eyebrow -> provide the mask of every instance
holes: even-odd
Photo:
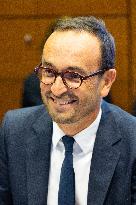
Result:
[[[85,75],[87,74],[84,70],[83,68],[76,66],[70,66],[65,69],[67,70],[79,72],[82,74],[86,74]]]
[[[69,70],[70,71],[80,72],[82,74],[86,75],[87,74],[84,70],[83,68],[76,66],[69,66],[65,68],[64,69],[63,71]],[[57,67],[56,66],[49,62],[47,62],[44,58],[42,62],[43,66],[49,66],[55,68]],[[57,70],[58,69],[56,69],[56,70]]]
[[[50,66],[55,68],[55,66],[51,63],[44,60],[42,60],[42,65],[45,66],[43,65],[47,66]]]

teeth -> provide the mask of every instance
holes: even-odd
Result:
[[[54,99],[54,102],[61,105],[66,105],[72,102],[69,101],[67,102],[60,102]]]
[[[63,103],[59,103],[62,105],[65,105],[70,103],[71,102],[67,102]]]
[[[53,101],[57,104],[61,105],[65,105],[75,102],[77,100],[64,101],[59,100],[52,98]]]

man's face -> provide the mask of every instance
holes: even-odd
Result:
[[[99,69],[101,57],[100,42],[95,36],[90,34],[86,32],[64,31],[57,31],[52,34],[48,39],[45,44],[43,51],[43,66],[48,66],[49,64],[51,68],[59,72],[66,70],[77,72],[83,76],[88,75],[92,72],[96,71]],[[43,101],[47,108],[49,113],[55,122],[62,124],[76,123],[84,119],[89,119],[97,113],[99,109],[101,97],[100,90],[101,92],[100,79],[97,75],[84,81],[80,87],[76,89],[71,89],[65,86],[60,76],[59,75],[53,85],[46,85],[41,82],[40,86],[41,88],[41,93]]]

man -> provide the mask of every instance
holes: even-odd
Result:
[[[116,77],[116,72],[114,68],[115,52],[114,39],[107,30],[103,22],[93,17],[78,17],[59,20],[52,33],[46,41],[43,50],[42,61],[39,66],[35,69],[40,79],[40,84],[42,99],[48,111],[47,114],[43,105],[39,106],[11,111],[7,113],[3,122],[1,133],[0,144],[0,205],[46,205],[87,205],[128,205],[136,204],[136,119],[119,108],[115,106],[102,101],[102,98],[107,95]]]

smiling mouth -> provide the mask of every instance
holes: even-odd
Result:
[[[51,97],[52,101],[56,104],[61,105],[67,105],[75,103],[77,100],[72,99],[74,100],[65,100],[59,99],[55,99]]]

